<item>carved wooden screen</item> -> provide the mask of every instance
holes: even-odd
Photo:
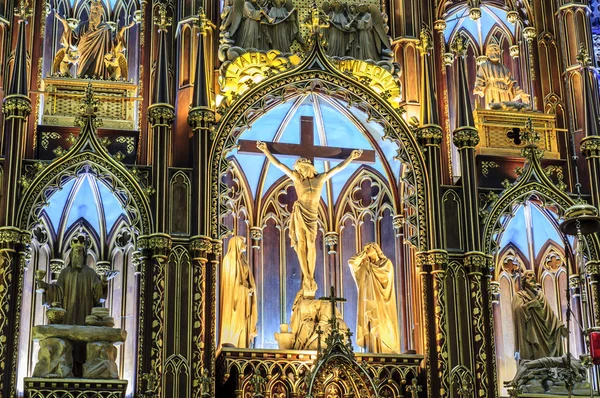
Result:
[[[315,93],[299,95],[273,108],[251,125],[250,129],[242,133],[240,140],[246,140],[300,144],[300,116],[314,117],[314,145],[372,150],[376,151],[376,162],[372,164],[353,164],[332,178],[323,189],[319,209],[318,233],[316,238],[317,260],[315,275],[319,288],[316,297],[327,295],[329,286],[335,286],[337,292],[348,300],[341,308],[345,320],[353,331],[356,327],[357,307],[357,288],[348,266],[348,259],[362,249],[366,243],[377,242],[395,266],[396,289],[402,350],[410,349],[413,339],[405,330],[412,330],[414,314],[411,289],[413,276],[409,271],[412,257],[394,226],[399,227],[396,216],[403,214],[400,179],[402,163],[395,159],[398,149],[396,145],[383,139],[383,129],[374,122],[370,122],[362,111],[349,107],[338,99]],[[256,280],[259,314],[258,335],[253,344],[257,348],[279,348],[273,334],[280,331],[280,324],[290,322],[292,306],[301,283],[301,274],[296,254],[290,243],[289,232],[290,215],[296,195],[292,182],[273,166],[268,164],[262,154],[240,153],[235,149],[229,156],[231,168],[223,177],[230,190],[228,196],[228,212],[221,220],[235,235],[246,237],[248,249],[247,255]],[[314,161],[317,172],[322,173],[340,162],[318,159]],[[290,168],[298,157],[278,156],[279,160]],[[229,235],[225,240],[224,253],[227,253]]]

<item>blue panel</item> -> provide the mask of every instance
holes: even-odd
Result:
[[[447,27],[445,31],[445,39],[447,43],[457,27],[462,21],[464,18],[468,18],[468,8],[462,8],[456,13],[450,16],[446,19],[447,23]]]
[[[263,167],[264,161],[266,157],[261,154],[252,155],[254,154],[239,154],[235,149],[235,158],[239,164],[247,180],[251,190],[253,198],[255,198],[258,187],[260,175]]]
[[[261,195],[264,195],[271,186],[280,178],[285,174],[277,168],[269,164],[267,174]],[[285,156],[287,157],[280,157],[279,159],[282,163],[286,165],[291,169],[298,157],[291,157]]]
[[[325,128],[326,137],[328,146],[345,148],[372,149],[371,145],[367,139],[359,129],[344,115],[326,101],[319,99],[323,121]]]
[[[526,256],[528,253],[528,249],[526,225],[524,213],[524,207],[520,206],[515,215],[510,221],[506,229],[502,235],[502,238],[500,243],[500,247],[504,247],[510,243],[512,243],[522,251]]]
[[[55,233],[58,233],[58,229],[65,209],[65,204],[74,185],[76,179],[72,179],[64,185],[62,189],[54,193],[50,198],[48,207],[45,209],[53,225]]]
[[[495,14],[500,21],[508,21],[507,20],[507,13],[506,11],[496,7],[489,6],[485,6],[486,9],[490,10],[491,13]],[[505,25],[511,32],[514,35],[516,32],[516,24],[511,24],[507,22],[505,24]]]
[[[362,164],[356,163],[351,163],[351,164],[332,178],[332,187],[333,197],[334,203],[336,203],[340,193],[351,177],[354,173]],[[331,167],[333,167],[341,162],[331,162]]]
[[[536,258],[545,243],[550,239],[559,244],[563,242],[555,228],[536,205],[531,205],[532,221],[534,248],[534,254]]]
[[[275,134],[288,112],[294,101],[291,100],[287,102],[277,106],[264,115],[260,117],[257,121],[253,123],[252,127],[241,134],[240,139],[251,140],[273,141]]]
[[[100,227],[99,223],[97,203],[90,184],[88,177],[84,177],[79,189],[69,211],[66,228],[69,228],[74,222],[80,218],[84,218],[95,229],[97,233],[100,233]]]
[[[110,232],[113,226],[120,215],[124,214],[121,204],[115,196],[109,190],[103,182],[96,180],[98,188],[102,202],[104,212],[105,220],[105,230],[107,234]]]

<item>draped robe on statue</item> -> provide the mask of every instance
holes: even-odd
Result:
[[[48,285],[43,301],[48,303],[59,302],[66,311],[64,324],[77,325],[85,325],[86,317],[91,314],[92,308],[101,305],[100,300],[105,297],[103,285],[99,276],[92,268],[84,264],[81,268],[70,266],[66,267],[61,271],[57,282]]]
[[[262,18],[264,17],[262,11],[256,3],[254,5],[251,1],[247,1],[244,3],[243,14],[243,18],[237,33],[236,45],[244,49],[267,50],[269,39],[265,28],[261,23]]]
[[[551,308],[547,300],[541,291],[536,292],[530,289],[520,290],[513,298],[512,305],[514,318],[515,334],[515,352],[519,352],[520,359],[525,360],[532,360],[545,357],[555,357],[563,355],[563,347],[561,339],[561,328],[565,326],[563,325]],[[527,305],[537,299],[541,304],[539,308]]]
[[[477,70],[475,88],[485,92],[484,101],[487,108],[492,103],[510,102],[515,101],[522,91],[519,87],[510,70],[500,62],[488,60],[479,66]]]
[[[358,288],[358,311],[356,337],[357,345],[365,347],[368,352],[385,353],[400,353],[400,348],[396,299],[393,264],[390,260],[381,256],[377,262],[373,262],[359,254],[350,258],[349,263],[351,271]]]
[[[81,26],[77,32],[79,39],[77,47],[79,52],[78,65],[78,77],[82,78],[86,76],[91,77],[109,77],[104,62],[104,56],[112,51],[114,43],[112,30],[108,24],[101,22],[94,28],[88,23]]]
[[[291,13],[285,6],[273,6],[269,12],[269,17],[273,18],[274,22],[271,26],[271,33],[270,37],[272,41],[272,48],[284,53],[290,52],[290,51],[294,38],[298,36],[299,30],[296,21],[296,13],[294,9]]]
[[[292,247],[296,250],[303,250],[298,247],[298,242],[303,238],[307,245],[314,245],[316,240],[318,223],[318,212],[309,209],[299,201],[296,201],[293,206],[290,219],[289,232]],[[314,270],[302,269],[302,275],[313,275]]]
[[[220,344],[230,344],[239,348],[248,348],[250,340],[257,336],[257,323],[258,319],[255,281],[244,254],[245,245],[244,238],[235,236],[229,242],[228,251],[222,262],[221,283],[221,296],[220,311],[221,315]]]

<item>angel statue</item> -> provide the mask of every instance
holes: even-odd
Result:
[[[226,16],[221,26],[221,46],[229,49],[233,47],[239,47],[238,51],[232,50],[233,54],[228,54],[224,57],[221,55],[224,59],[231,59],[249,49],[258,50],[268,50],[271,39],[267,28],[267,24],[272,24],[275,20],[268,15],[266,11],[261,5],[258,0],[228,0],[224,6],[223,16]]]
[[[325,33],[328,45],[327,51],[328,55],[339,57],[350,56],[349,52],[356,37],[355,38],[356,29],[355,29],[349,25],[349,20],[344,11],[346,6],[339,1],[335,0],[330,5],[328,2],[324,2],[322,6],[324,13],[328,15],[330,22],[330,26]]]
[[[104,58],[104,63],[110,79],[128,79],[128,63],[125,54],[125,42],[124,35],[125,31],[137,23],[133,20],[130,23],[124,26],[116,33],[115,44],[112,51],[106,54]]]
[[[352,46],[352,52],[356,59],[378,61],[388,61],[392,60],[393,56],[390,39],[387,33],[388,29],[385,16],[376,5],[369,6],[365,4],[360,4],[356,9],[356,14],[346,28],[355,28],[357,31],[357,39]]]
[[[57,18],[63,26],[63,31],[60,42],[62,47],[55,55],[53,63],[52,73],[67,77],[71,77],[71,67],[76,64],[79,57],[76,45],[74,43],[73,30],[76,29],[79,24],[79,20],[72,18],[66,18],[60,15],[56,9],[53,9]]]
[[[269,24],[270,37],[271,41],[271,48],[279,51],[283,53],[290,53],[293,42],[296,41],[304,46],[305,42],[300,33],[297,16],[297,11],[293,6],[291,0],[272,0],[272,5],[267,15],[274,21]]]

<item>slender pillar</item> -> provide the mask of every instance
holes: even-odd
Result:
[[[194,326],[194,334],[202,344],[194,347],[194,356],[198,355],[202,359],[197,366],[203,366],[206,371],[206,386],[211,391],[204,391],[205,396],[215,397],[215,390],[216,322],[216,308],[217,294],[216,277],[222,249],[222,242],[212,237],[213,211],[211,197],[218,197],[218,184],[210,179],[210,151],[212,146],[211,131],[215,121],[215,115],[207,82],[212,80],[206,64],[205,44],[207,36],[212,33],[214,26],[207,18],[205,12],[201,8],[198,17],[199,33],[194,88],[192,101],[188,115],[188,122],[193,132],[193,181],[192,202],[194,206],[192,210],[193,222],[192,234],[195,235],[191,243],[199,247],[193,251],[199,255],[200,260],[194,267],[194,275],[203,281],[195,287],[195,297],[204,298],[202,310],[194,315],[199,320]],[[253,248],[258,245],[258,237],[253,229]]]
[[[463,203],[462,212],[464,228],[465,244],[464,265],[468,274],[471,306],[471,333],[472,339],[469,344],[474,355],[474,369],[467,363],[462,364],[474,371],[476,384],[474,392],[475,396],[495,397],[497,395],[495,370],[494,351],[491,284],[489,279],[490,257],[481,252],[481,234],[479,222],[479,211],[477,183],[476,178],[477,174],[475,158],[475,148],[479,141],[478,131],[475,127],[466,75],[465,59],[467,47],[466,42],[467,38],[463,35],[458,35],[452,46],[457,58],[458,83],[457,88],[457,127],[454,133],[454,143],[457,147],[459,152],[462,179]]]
[[[165,288],[168,257],[172,246],[172,237],[168,235],[169,229],[168,219],[169,199],[168,194],[169,162],[171,151],[171,129],[175,118],[174,109],[171,103],[171,83],[169,73],[169,55],[167,49],[167,30],[173,19],[167,15],[167,4],[159,1],[155,7],[154,23],[158,26],[158,39],[159,43],[152,100],[152,104],[148,107],[147,117],[150,124],[152,135],[152,184],[154,191],[152,198],[152,207],[154,227],[154,234],[138,238],[138,247],[142,253],[143,265],[142,283],[146,299],[144,303],[142,358],[140,377],[153,378],[158,382],[154,384],[154,392],[158,397],[162,396],[164,387],[162,382],[164,371],[163,359],[165,347],[165,307]],[[143,391],[139,385],[138,391]]]
[[[585,135],[580,144],[581,151],[587,161],[592,203],[596,208],[600,208],[600,125],[600,113],[598,107],[598,103],[600,98],[596,96],[593,87],[598,84],[592,68],[591,70],[591,59],[584,45],[581,45],[578,59],[583,71],[583,95],[585,119],[584,131]]]
[[[427,361],[432,364],[428,374],[428,388],[429,396],[445,397],[450,393],[448,381],[449,372],[448,357],[446,304],[445,300],[446,270],[448,262],[448,256],[446,251],[442,250],[443,244],[441,202],[441,160],[440,147],[443,137],[443,131],[439,124],[437,106],[435,99],[434,76],[431,55],[433,48],[433,40],[431,32],[424,28],[421,32],[419,47],[421,59],[421,106],[420,119],[421,125],[416,131],[416,137],[423,150],[428,177],[427,195],[428,243],[429,251],[419,253],[417,259],[420,269],[422,287],[424,294],[425,313],[427,318],[426,326],[428,346],[427,351]],[[429,378],[436,375],[440,377]]]
[[[18,20],[16,24],[18,31],[12,72],[7,92],[3,102],[2,110],[4,114],[4,154],[2,188],[0,195],[0,332],[0,391],[0,397],[16,397],[16,373],[18,348],[18,332],[26,247],[30,240],[30,232],[19,230],[19,223],[17,219],[17,211],[19,207],[20,181],[25,148],[26,120],[31,112],[31,101],[28,95],[27,70],[26,33],[27,18],[32,14],[26,0],[21,0],[14,12]]]

